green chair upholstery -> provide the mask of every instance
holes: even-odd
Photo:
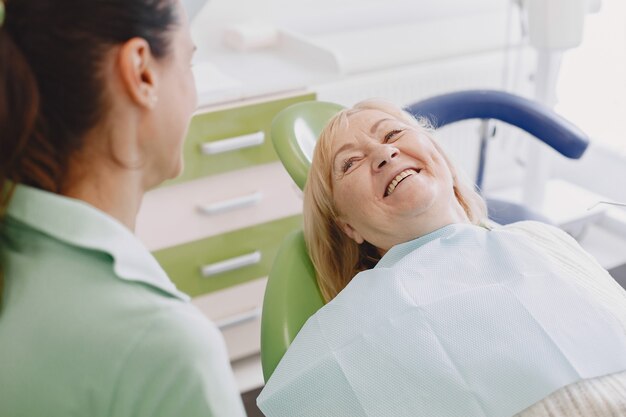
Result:
[[[302,231],[298,230],[287,236],[281,245],[269,275],[263,306],[261,329],[261,355],[264,377],[267,381],[296,335],[309,317],[325,304],[316,281],[314,269],[307,252]],[[288,172],[297,185],[302,189],[305,184],[315,145],[320,132],[333,115],[340,111],[343,107],[333,103],[311,101],[294,104],[284,109],[274,118],[271,129],[271,136],[276,152]]]
[[[299,187],[303,189],[311,163],[315,144],[323,128],[330,119],[344,107],[334,103],[315,101],[308,101],[292,105],[284,109],[274,117],[270,131],[274,147],[281,161],[292,178]]]

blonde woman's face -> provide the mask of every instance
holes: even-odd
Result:
[[[377,247],[383,253],[396,244],[408,241],[448,224],[466,220],[465,214],[454,196],[452,174],[444,158],[439,152],[426,132],[418,126],[407,124],[382,111],[374,110],[362,110],[348,117],[348,125],[339,128],[331,147],[333,199],[340,214],[339,222],[344,232],[358,243],[367,241]]]

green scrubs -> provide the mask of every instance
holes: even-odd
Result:
[[[178,291],[153,257],[129,230],[113,218],[83,202],[24,186],[18,186],[9,207],[0,236],[0,259],[4,275],[4,289],[0,314],[0,417],[75,417],[124,416],[239,417],[245,414],[231,370],[222,336],[218,329],[189,302],[189,297]]]

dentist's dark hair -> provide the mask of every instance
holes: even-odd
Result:
[[[63,181],[67,158],[82,146],[81,139],[106,114],[107,106],[101,68],[111,48],[135,37],[145,38],[156,59],[168,56],[171,44],[171,29],[177,27],[176,0],[0,0],[5,2],[5,18],[0,30],[0,186],[8,180],[14,183],[21,183],[57,193]],[[8,193],[5,187],[0,208],[6,207]]]
[[[174,29],[180,24],[176,6],[178,0],[0,0],[5,5],[4,21],[0,25],[0,227],[15,184],[21,183],[52,192],[59,192],[64,180],[69,157],[82,146],[82,138],[107,114],[108,106],[102,68],[111,48],[136,37],[143,38],[148,42],[152,55],[159,59],[169,56]]]

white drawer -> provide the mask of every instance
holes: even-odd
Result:
[[[194,298],[192,302],[218,326],[222,332],[226,343],[231,361],[237,360],[260,352],[260,335],[261,311],[267,279],[263,278],[230,288]]]
[[[172,186],[155,189],[145,195],[137,220],[136,234],[151,251],[165,248],[298,214],[302,211],[301,194],[280,163],[276,162],[204,178]]]

